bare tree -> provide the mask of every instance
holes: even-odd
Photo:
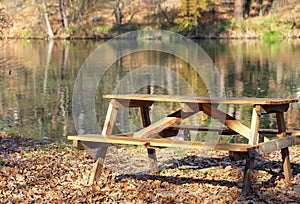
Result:
[[[65,10],[64,4],[64,0],[59,0],[59,4],[60,12],[62,20],[62,24],[64,28],[68,27],[68,22]]]
[[[54,38],[54,36],[51,26],[48,16],[47,8],[46,5],[46,1],[44,0],[42,0],[43,8],[44,15],[46,23],[47,29],[47,34],[49,38]]]
[[[243,19],[243,14],[244,0],[234,0],[234,18],[238,21],[242,21]]]
[[[117,1],[116,5],[114,9],[114,13],[116,21],[117,26],[120,26],[122,23],[123,16],[122,12],[123,2],[120,1],[122,0],[117,0]]]

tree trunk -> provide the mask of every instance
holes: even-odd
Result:
[[[62,22],[63,28],[69,27],[68,26],[68,21],[67,19],[65,10],[64,5],[64,0],[59,0],[60,14],[61,12]]]
[[[47,29],[47,33],[49,38],[54,38],[54,35],[51,27],[50,22],[48,18],[48,15],[46,5],[46,1],[44,0],[41,2],[43,3],[43,7],[44,15],[46,23]]]
[[[234,18],[238,21],[242,21],[243,19],[243,10],[244,0],[235,0],[234,3]]]
[[[122,1],[118,0],[116,6],[114,10],[115,17],[117,26],[120,26],[122,24],[122,20],[123,16],[122,11],[120,6],[121,2]]]

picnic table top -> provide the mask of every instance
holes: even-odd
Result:
[[[104,98],[121,100],[136,101],[148,101],[165,102],[169,102],[192,103],[199,103],[222,104],[236,104],[269,105],[282,105],[291,103],[295,103],[299,101],[298,99],[291,99],[269,98],[241,98],[227,97],[203,97],[189,96],[167,95],[163,95],[141,94],[122,94],[112,95],[106,94],[102,96]]]

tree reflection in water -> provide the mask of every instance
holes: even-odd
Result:
[[[19,40],[9,43],[9,47],[5,52],[22,61],[9,73],[1,70],[0,79],[0,129],[4,131],[38,139],[47,136],[51,140],[60,141],[65,140],[66,135],[76,134],[71,113],[72,93],[74,82],[81,65],[90,53],[103,42],[99,41],[45,41],[33,40],[29,42]],[[268,45],[256,40],[251,41],[235,40],[233,41],[201,41],[197,42],[210,56],[219,72],[218,83],[225,88],[226,97],[245,97],[299,98],[300,84],[299,80],[300,66],[300,40],[285,41],[279,44]],[[143,87],[138,92],[142,93],[173,94],[184,95],[189,94],[183,86],[180,80],[172,75],[173,71],[190,83],[192,90],[199,95],[206,95],[207,91],[203,86],[200,76],[185,62],[169,54],[152,51],[146,51],[132,54],[124,57],[111,66],[100,83],[102,89],[97,91],[96,99],[97,113],[100,125],[102,127],[108,103],[100,96],[104,93],[112,93],[118,81],[131,71],[151,62],[155,65],[172,68],[167,72],[165,82],[168,88],[164,89],[158,86]],[[242,120],[244,124],[249,125],[251,116],[251,107],[243,106],[219,107],[224,109],[230,114]],[[293,104],[285,115],[288,129],[299,128],[299,104]],[[131,110],[130,115],[132,121],[123,126],[130,131],[132,127],[141,126],[137,110]],[[272,115],[262,118],[262,128],[274,128],[275,119]],[[160,104],[160,111],[167,111],[179,105]],[[127,120],[120,114],[117,122],[122,123]],[[199,123],[198,119],[192,119],[185,123],[194,124]],[[139,79],[133,78],[128,78],[128,84]],[[208,119],[201,115],[201,123]]]

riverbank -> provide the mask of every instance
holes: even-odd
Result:
[[[300,146],[290,147],[290,151],[293,173],[293,178],[290,184],[286,184],[282,178],[280,152],[275,152],[256,161],[255,178],[252,186],[253,190],[248,197],[244,198],[240,195],[244,161],[234,162],[230,161],[227,152],[203,152],[194,150],[174,149],[163,149],[158,152],[158,158],[161,171],[160,176],[152,176],[148,174],[146,150],[140,147],[122,146],[110,148],[105,165],[104,171],[100,180],[91,186],[86,185],[93,162],[93,157],[87,151],[78,151],[68,144],[47,144],[27,138],[10,137],[2,134],[0,138],[0,201],[4,203],[31,202],[51,203],[60,202],[71,203],[75,202],[88,203],[102,202],[111,203],[119,202],[126,203],[180,203],[184,202],[195,203],[225,203],[256,202],[281,203],[296,202],[300,200]]]
[[[270,17],[259,17],[248,19],[242,22],[238,22],[232,19],[224,21],[220,21],[215,25],[205,24],[198,27],[197,32],[193,31],[187,31],[180,29],[176,26],[165,29],[171,31],[181,34],[189,38],[194,39],[255,39],[273,43],[275,42],[279,42],[285,39],[300,39],[300,22],[296,25],[292,22],[288,21],[284,21],[274,15]],[[152,29],[151,27],[144,26],[137,24],[128,24],[120,25],[117,29],[114,27],[102,25],[97,25],[91,24],[89,25],[81,26],[81,25],[70,28],[66,31],[56,33],[53,39],[61,40],[61,39],[65,40],[88,39],[93,40],[110,39],[116,37],[121,34],[124,33],[137,30]],[[46,33],[42,31],[36,35],[30,31],[21,33],[21,34],[16,31],[5,37],[8,39],[49,39]]]
[[[136,30],[153,29],[160,29],[172,31],[179,33],[190,38],[221,39],[261,39],[265,41],[279,41],[282,39],[300,38],[300,2],[288,0],[292,3],[276,5],[267,1],[268,9],[264,8],[264,12],[254,7],[255,2],[249,5],[251,8],[243,21],[236,21],[233,16],[233,1],[225,1],[216,0],[213,5],[207,4],[207,10],[202,12],[199,18],[197,25],[186,26],[187,21],[180,19],[181,5],[179,0],[168,0],[158,3],[145,2],[138,0],[128,1],[124,0],[117,8],[118,1],[112,1],[105,3],[95,2],[90,5],[78,2],[65,2],[65,6],[66,22],[63,21],[60,4],[56,1],[47,1],[46,6],[46,10],[42,10],[42,4],[29,1],[9,1],[5,0],[0,5],[0,36],[4,38],[49,39],[48,27],[45,18],[49,19],[49,27],[52,31],[54,39],[107,39],[115,37],[123,33]],[[117,23],[116,8],[120,12],[121,18]],[[262,9],[263,5],[259,6]]]

